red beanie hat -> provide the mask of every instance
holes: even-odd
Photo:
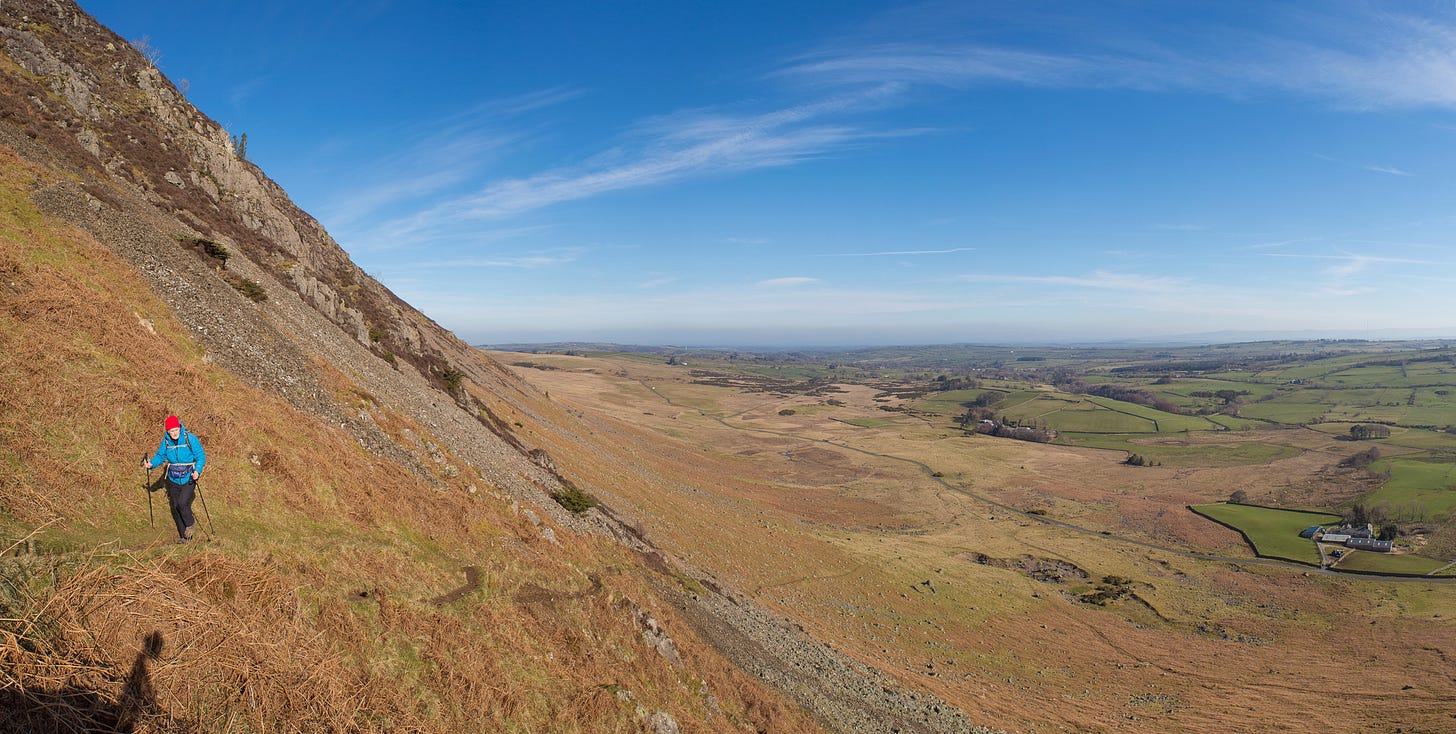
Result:
[[[165,421],[165,429],[169,431],[174,428],[180,428],[181,424],[179,418],[174,415],[169,415]]]

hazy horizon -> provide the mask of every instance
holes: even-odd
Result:
[[[821,351],[891,348],[953,347],[958,346],[1021,348],[1054,348],[1189,347],[1286,341],[1440,342],[1456,340],[1456,336],[1446,332],[1424,334],[1416,332],[1377,332],[1334,334],[1316,334],[1305,332],[1225,332],[1214,334],[1171,335],[1159,338],[1115,339],[976,340],[962,341],[800,342],[791,341],[758,343],[701,341],[691,340],[656,342],[624,340],[589,340],[575,339],[480,342],[473,345],[480,348],[521,348],[575,345],[594,345],[650,349],[686,349],[764,351],[810,350]]]

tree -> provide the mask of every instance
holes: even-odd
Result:
[[[1355,503],[1346,517],[1346,521],[1351,525],[1356,526],[1362,526],[1369,523],[1369,516],[1366,507],[1361,503]]]
[[[1248,493],[1244,490],[1241,489],[1233,491],[1229,497],[1228,502],[1234,504],[1246,504],[1248,500]]]
[[[1351,426],[1349,430],[1350,436],[1352,440],[1366,440],[1389,437],[1391,434],[1390,428],[1384,425],[1372,424],[1357,424]]]
[[[1398,535],[1398,527],[1393,524],[1381,525],[1377,535],[1377,539],[1387,541],[1392,541],[1396,539]]]
[[[242,133],[231,137],[237,158],[241,160],[247,160],[247,148],[248,138],[246,133]]]
[[[1379,459],[1381,454],[1378,447],[1373,446],[1368,449],[1354,454],[1341,461],[1339,466],[1355,468],[1367,468],[1374,462]]]
[[[139,39],[134,39],[130,41],[133,48],[144,57],[151,66],[156,67],[162,56],[161,52],[151,42],[149,36],[144,36]]]

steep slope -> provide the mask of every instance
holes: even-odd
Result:
[[[621,541],[634,542],[601,512],[578,518],[548,498],[568,488],[536,438],[572,419],[538,392],[403,303],[353,265],[325,232],[255,167],[237,157],[224,130],[190,106],[144,58],[69,2],[0,3],[0,439],[7,471],[0,479],[0,729],[550,731],[809,731],[818,728],[803,714],[732,666],[694,634],[662,596],[672,569],[651,570]],[[153,448],[167,413],[177,413],[204,439],[212,459],[197,508],[209,536],[188,546],[171,546],[164,499],[146,494],[136,456]]]

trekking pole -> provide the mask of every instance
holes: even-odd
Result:
[[[146,475],[146,481],[143,486],[144,494],[146,495],[149,509],[149,522],[152,529],[155,529],[154,516],[152,506],[151,492],[150,467],[145,469]],[[146,461],[147,456],[143,455],[143,460]]]
[[[200,478],[194,481],[198,497],[201,501],[208,520],[209,530],[209,539],[215,539],[215,528],[205,498],[200,489]]]

